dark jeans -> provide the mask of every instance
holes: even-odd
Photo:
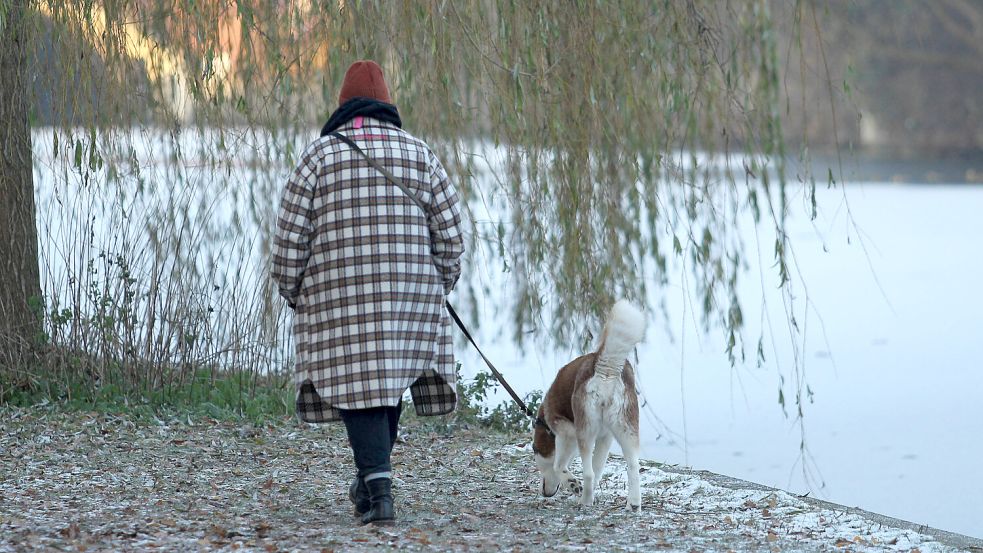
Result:
[[[390,455],[396,439],[402,405],[401,401],[396,407],[382,407],[352,410],[340,410],[341,418],[345,425],[358,473],[358,477],[363,478],[370,475],[391,473]]]

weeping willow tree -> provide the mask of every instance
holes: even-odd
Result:
[[[581,344],[616,295],[647,303],[653,288],[665,287],[674,262],[690,273],[703,324],[724,331],[731,360],[743,355],[743,317],[737,289],[746,254],[736,225],[743,212],[774,231],[774,283],[788,294],[791,285],[784,223],[787,212],[779,58],[770,2],[701,0],[552,2],[503,0],[386,2],[283,0],[121,0],[87,1],[1,0],[0,17],[5,46],[12,37],[32,37],[21,57],[4,55],[4,90],[22,87],[34,131],[24,117],[3,117],[3,135],[35,149],[34,174],[4,165],[0,192],[36,189],[42,277],[18,288],[2,273],[2,309],[25,312],[29,290],[38,288],[43,338],[66,350],[91,353],[99,382],[118,369],[147,386],[166,384],[176,368],[213,364],[259,371],[287,365],[288,317],[264,275],[277,196],[288,169],[334,107],[344,70],[355,59],[370,58],[382,63],[406,128],[437,148],[469,206],[501,204],[471,219],[472,273],[504,268],[515,337],[537,331],[562,344]],[[19,228],[13,218],[1,220],[0,239],[17,241]],[[501,156],[491,169],[480,166],[489,151]],[[31,194],[20,194],[17,208],[28,214]],[[812,5],[796,3],[794,22]],[[28,262],[35,251],[25,248],[16,254]],[[484,293],[471,285],[470,298]]]

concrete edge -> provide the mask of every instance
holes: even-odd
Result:
[[[864,510],[857,507],[849,507],[821,499],[801,496],[784,490],[703,470],[697,470],[676,465],[668,465],[654,461],[642,460],[642,465],[656,468],[665,472],[678,474],[695,476],[719,486],[737,490],[746,489],[786,493],[818,508],[839,511],[862,516],[873,521],[887,526],[909,530],[932,537],[944,545],[961,549],[975,553],[983,553],[983,539],[977,538],[924,525]]]

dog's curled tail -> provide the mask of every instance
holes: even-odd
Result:
[[[621,372],[629,353],[644,337],[646,325],[644,314],[626,300],[618,300],[611,310],[602,337],[602,342],[599,348],[595,371],[602,376],[613,376]]]

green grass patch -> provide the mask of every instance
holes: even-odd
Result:
[[[107,378],[108,383],[96,384],[81,379],[61,380],[37,378],[15,380],[8,374],[0,373],[0,404],[18,407],[49,406],[53,409],[69,412],[84,411],[125,415],[138,420],[201,418],[221,420],[246,420],[257,424],[287,419],[294,415],[294,389],[288,378],[202,369],[183,377],[173,379],[172,383],[154,388],[139,385],[123,387],[118,380]]]
[[[40,406],[60,412],[93,412],[126,416],[136,421],[207,418],[222,421],[243,420],[258,424],[288,420],[295,416],[295,392],[291,379],[286,376],[259,375],[248,372],[232,372],[209,368],[142,371],[131,366],[123,370],[118,366],[98,363],[98,359],[74,355],[63,355],[55,359],[40,360],[33,366],[14,371],[0,367],[0,408],[4,405],[23,408]],[[531,430],[531,421],[510,399],[491,407],[491,395],[500,385],[490,373],[481,370],[473,379],[463,380],[458,366],[458,405],[453,415],[419,418],[410,402],[403,410],[403,422],[439,433],[452,433],[459,428],[480,429],[509,434],[524,434]],[[542,393],[537,390],[523,398],[535,412],[542,398]]]

